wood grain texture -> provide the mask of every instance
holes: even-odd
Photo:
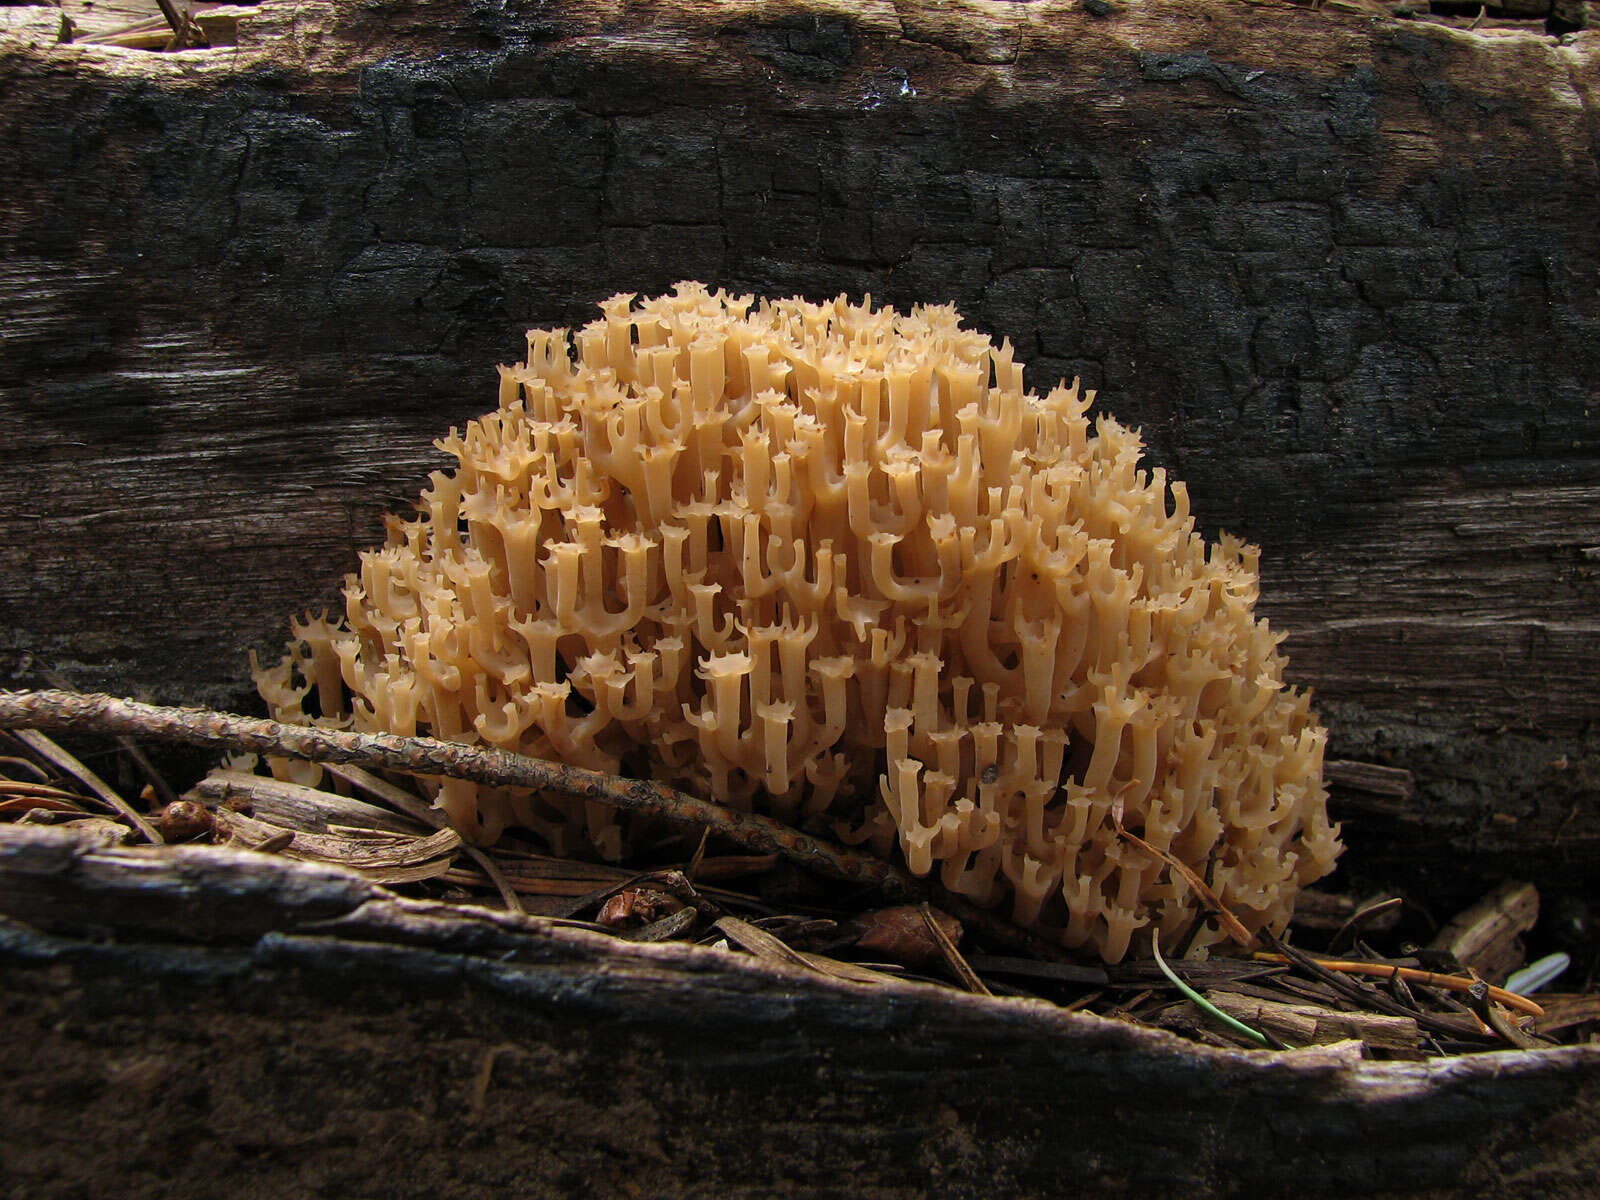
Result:
[[[1153,460],[1187,481],[1206,529],[1229,528],[1263,545],[1264,611],[1291,634],[1292,676],[1317,687],[1338,754],[1410,768],[1417,801],[1399,815],[1352,807],[1351,841],[1375,867],[1475,885],[1536,854],[1544,886],[1581,886],[1600,835],[1600,410],[1598,34],[1552,39],[1221,3],[1119,4],[1104,18],[1061,0],[1021,4],[717,0],[669,4],[394,1],[360,6],[270,3],[241,23],[237,48],[166,55],[8,43],[0,53],[0,448],[0,655],[57,662],[77,686],[228,706],[242,699],[244,650],[274,643],[289,613],[333,599],[338,578],[440,461],[429,440],[493,403],[493,364],[519,353],[521,328],[585,320],[599,297],[694,278],[761,293],[870,293],[879,301],[955,300],[972,323],[1015,342],[1035,385],[1076,374],[1147,435]]]
[[[1326,1047],[1282,1054],[1217,1051],[1153,1031],[1028,1001],[998,1000],[905,982],[872,989],[697,946],[633,944],[536,920],[398,899],[334,869],[213,848],[103,849],[58,830],[0,828],[0,995],[9,1035],[0,1041],[0,1105],[8,1182],[34,1196],[169,1196],[177,1177],[185,1194],[449,1197],[608,1195],[963,1197],[1054,1195],[1446,1196],[1462,1188],[1509,1199],[1588,1194],[1599,1184],[1600,1052],[1593,1047],[1415,1063],[1364,1063]]]

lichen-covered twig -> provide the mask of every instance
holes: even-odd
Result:
[[[875,887],[894,898],[908,898],[920,891],[910,878],[890,863],[836,847],[758,814],[735,811],[644,780],[632,780],[483,747],[383,734],[366,734],[287,724],[199,709],[156,706],[99,694],[41,690],[0,693],[0,728],[83,731],[144,736],[225,750],[241,750],[414,774],[456,777],[487,785],[544,790],[711,829],[714,834],[756,853],[777,853],[822,875]]]

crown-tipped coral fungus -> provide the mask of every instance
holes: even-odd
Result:
[[[457,464],[432,476],[415,520],[398,521],[346,584],[343,619],[297,624],[288,659],[257,678],[277,717],[487,744],[607,772],[627,768],[732,806],[816,824],[940,877],[947,887],[1115,962],[1152,929],[1175,932],[1199,907],[1183,878],[1117,833],[1112,817],[1201,874],[1248,928],[1283,925],[1299,888],[1329,871],[1341,847],[1327,819],[1320,764],[1325,740],[1304,693],[1284,686],[1278,636],[1255,618],[1257,551],[1226,536],[1211,546],[1195,530],[1184,486],[1138,466],[1142,443],[1074,386],[1030,394],[1010,347],[960,327],[954,308],[879,309],[845,302],[760,302],[685,284],[661,298],[614,297],[570,343],[564,330],[530,332],[526,362],[501,370],[499,408],[439,442]],[[627,849],[628,819],[603,806],[452,781],[437,784],[437,800],[460,830],[486,840],[512,822],[540,834],[558,854],[584,844],[614,858]],[[314,688],[319,718],[301,706]]]

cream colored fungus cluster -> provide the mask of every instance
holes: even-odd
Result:
[[[1278,637],[1254,617],[1257,551],[1227,536],[1210,547],[1195,530],[1183,485],[1137,467],[1142,443],[1074,386],[1028,394],[1011,348],[960,327],[954,307],[891,308],[730,296],[688,282],[662,298],[613,297],[570,343],[566,330],[530,331],[527,362],[501,370],[499,408],[438,443],[458,464],[432,475],[415,520],[391,519],[388,540],[347,580],[344,620],[297,623],[285,662],[256,676],[278,718],[480,743],[607,772],[633,771],[706,797],[863,843],[981,903],[1116,962],[1153,929],[1173,935],[1199,908],[1184,880],[1116,832],[1111,809],[1118,802],[1127,828],[1197,870],[1248,928],[1284,925],[1299,887],[1329,872],[1340,849],[1320,777],[1325,738],[1304,692],[1284,687]],[[558,853],[625,854],[633,825],[605,805],[436,780],[437,802],[466,835],[489,841],[510,823],[535,831]]]

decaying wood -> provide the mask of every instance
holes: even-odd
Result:
[[[0,352],[0,667],[58,662],[78,686],[237,709],[245,693],[244,650],[279,641],[288,614],[326,602],[387,509],[405,509],[438,459],[430,440],[493,402],[493,365],[518,353],[522,328],[588,320],[595,299],[696,277],[747,291],[957,302],[971,323],[1014,342],[1036,385],[1076,374],[1150,441],[1152,460],[1185,480],[1207,531],[1228,527],[1263,546],[1263,611],[1290,633],[1293,679],[1315,686],[1339,756],[1412,770],[1416,800],[1384,807],[1351,792],[1347,835],[1376,874],[1474,894],[1538,858],[1541,888],[1581,886],[1600,841],[1597,620],[1600,585],[1600,296],[1597,33],[1556,38],[1214,1],[947,5],[829,0],[696,0],[467,5],[405,0],[359,5],[273,2],[237,16],[238,46],[161,55],[18,37],[0,43],[0,302],[7,320]]]
[[[393,833],[416,833],[417,822],[391,810],[326,791],[237,770],[220,769],[211,772],[196,784],[189,794],[228,808],[247,810],[254,816],[279,826],[315,833],[327,833],[330,823]],[[419,806],[426,803],[414,797]],[[440,829],[439,823],[426,823]]]
[[[1432,941],[1431,948],[1448,952],[1464,965],[1492,982],[1501,982],[1523,964],[1525,956],[1519,938],[1536,924],[1539,911],[1539,891],[1532,883],[1512,880],[1503,884],[1477,903],[1462,911],[1445,926]]]
[[[1290,1005],[1214,989],[1206,993],[1206,999],[1233,1018],[1272,1034],[1293,1047],[1355,1040],[1371,1049],[1411,1058],[1420,1058],[1419,1027],[1412,1018],[1364,1013],[1341,1012],[1310,1005]]]
[[[1547,1015],[1537,1024],[1540,1032],[1553,1034],[1577,1025],[1600,1021],[1600,994],[1577,994],[1541,995],[1541,1004]]]
[[[1213,0],[946,4],[831,0],[560,0],[538,4],[363,3],[271,3],[226,17],[237,46],[164,55],[59,43],[60,10],[0,10],[0,664],[18,687],[55,663],[80,686],[237,709],[245,696],[244,652],[279,642],[287,615],[320,603],[440,461],[431,439],[493,403],[493,365],[518,353],[521,328],[588,320],[595,299],[698,277],[739,290],[957,302],[970,322],[1015,344],[1036,386],[1076,374],[1150,441],[1152,460],[1185,481],[1207,532],[1226,527],[1263,546],[1263,611],[1291,633],[1292,680],[1315,685],[1337,757],[1408,772],[1414,796],[1388,776],[1335,779],[1335,810],[1367,875],[1471,899],[1503,877],[1532,878],[1547,896],[1587,886],[1599,840],[1600,432],[1597,428],[1600,76],[1596,37],[1467,32],[1354,14],[1290,13]],[[682,946],[637,946],[502,915],[401,902],[346,871],[227,849],[116,847],[118,830],[0,829],[0,1090],[8,1181],[36,1195],[168,1195],[176,1161],[197,1191],[417,1195],[668,1193],[1335,1195],[1600,1193],[1600,1071],[1592,1047],[1409,1064],[1361,1063],[1348,1045],[1275,1057],[1198,1049],[1126,1024],[902,984],[860,985]],[[1581,999],[1550,1014],[1592,1020]],[[1289,1170],[1289,1145],[1321,1165]]]
[[[1387,767],[1372,763],[1342,760],[1326,760],[1325,765],[1325,777],[1330,785],[1352,792],[1403,803],[1412,799],[1416,791],[1414,778],[1411,772],[1403,768]]]
[[[451,860],[461,847],[460,837],[446,829],[425,837],[413,835],[387,835],[362,839],[289,830],[220,808],[215,815],[218,830],[225,844],[236,844],[248,849],[261,849],[271,843],[274,852],[308,861],[330,863],[353,871],[377,883],[413,882],[443,876],[450,868]]]
[[[188,1189],[228,1191],[245,1178],[265,1195],[354,1189],[394,1196],[614,1194],[644,1182],[651,1194],[949,1196],[1039,1195],[1445,1196],[1459,1187],[1512,1200],[1548,1196],[1557,1178],[1576,1196],[1600,1187],[1600,1049],[1498,1053],[1429,1062],[1365,1063],[1349,1044],[1281,1054],[1211,1050],[1126,1023],[894,980],[856,983],[702,947],[636,944],[534,918],[401,898],[337,869],[211,847],[100,848],[55,829],[0,827],[0,993],[10,1020],[0,1047],[0,1112],[7,1128],[7,1181],[38,1196],[171,1194],[166,1152],[180,1156]],[[71,1122],[38,1097],[74,1098]]]

